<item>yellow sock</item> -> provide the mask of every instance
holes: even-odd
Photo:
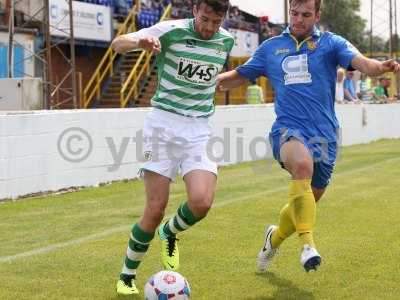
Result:
[[[305,180],[293,180],[290,186],[289,195],[289,208],[293,216],[293,220],[302,245],[308,244],[313,247],[315,247],[312,230],[315,224],[316,214],[316,205],[314,196],[312,191],[310,178]]]
[[[279,227],[278,228],[272,235],[271,240],[271,244],[273,248],[276,248],[280,246],[284,240],[294,233],[296,230],[291,213],[289,206],[289,204],[286,204],[282,209],[280,213]]]
[[[310,246],[315,248],[315,245],[312,232],[307,232],[309,233],[300,233],[299,236],[301,244],[302,245],[310,245]]]

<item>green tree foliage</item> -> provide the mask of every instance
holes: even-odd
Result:
[[[399,52],[400,50],[400,37],[398,35],[394,34],[392,36],[392,51],[396,51]],[[385,45],[385,51],[389,51],[389,39],[388,39]]]
[[[366,21],[357,14],[360,10],[360,0],[327,0],[324,1],[321,19],[321,25],[323,25],[325,29],[338,34],[344,37],[357,47],[362,52],[367,52],[369,49],[369,45],[367,37],[365,33]]]
[[[387,44],[386,40],[383,38],[379,36],[375,36],[375,34],[372,38],[372,52],[383,52],[387,51],[387,46],[386,48],[385,43]],[[368,52],[371,47],[370,45],[371,45],[370,37],[368,35],[367,39],[368,47]]]

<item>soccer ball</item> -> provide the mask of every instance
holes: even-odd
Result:
[[[190,288],[189,284],[185,278],[180,274],[176,272],[170,271],[160,271],[149,279],[145,286],[145,300],[186,300],[190,298]]]

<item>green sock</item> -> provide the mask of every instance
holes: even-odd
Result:
[[[180,206],[174,216],[167,222],[161,227],[160,234],[160,239],[164,239],[170,236],[174,236],[180,232],[184,231],[198,222],[202,218],[196,218],[189,208],[187,202],[186,202]]]
[[[141,262],[143,257],[147,251],[149,247],[151,241],[154,237],[154,232],[148,233],[142,230],[138,224],[135,224],[132,229],[131,234],[128,245],[125,259],[121,274],[121,276],[129,276],[134,277],[136,274],[136,270],[139,266]]]

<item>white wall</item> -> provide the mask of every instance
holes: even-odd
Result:
[[[0,78],[0,110],[3,111],[15,110],[16,111],[37,110],[42,108],[43,91],[42,78],[33,78],[25,77],[23,78]]]
[[[338,105],[336,110],[338,119],[342,129],[342,146],[346,146],[365,143],[384,138],[400,138],[400,124],[399,120],[400,116],[400,104],[381,104],[371,105],[373,104],[361,106],[359,105]]]
[[[69,111],[41,111],[18,113],[0,113],[0,199],[14,198],[32,193],[58,190],[74,186],[89,186],[110,181],[136,177],[140,164],[136,156],[136,145],[132,139],[141,130],[148,108],[134,109],[81,110]],[[255,158],[250,152],[250,141],[256,142],[259,156],[271,156],[271,150],[267,149],[263,141],[275,118],[272,105],[262,105],[256,106],[244,105],[242,106],[219,106],[212,120],[216,136],[223,138],[223,131],[229,130],[230,142],[230,159],[219,163],[224,164],[246,161]],[[400,138],[400,123],[395,118],[400,116],[400,104],[390,104],[386,105],[339,105],[337,110],[343,129],[342,145],[365,143],[382,138]],[[79,162],[66,161],[61,154],[68,155],[69,159],[81,158],[90,147],[86,136],[80,132],[66,132],[64,131],[75,127],[85,130],[92,141],[92,150],[86,159]],[[126,150],[120,165],[114,166],[114,160],[109,147],[114,143],[118,152],[124,140],[126,144]],[[70,150],[78,155],[74,157],[62,141],[59,148],[58,143],[63,132],[65,133],[63,142],[72,136]],[[217,154],[222,154],[221,142],[215,145]],[[243,149],[243,157],[241,160],[239,148]],[[242,138],[244,147],[238,147]],[[114,142],[107,144],[107,137]]]

